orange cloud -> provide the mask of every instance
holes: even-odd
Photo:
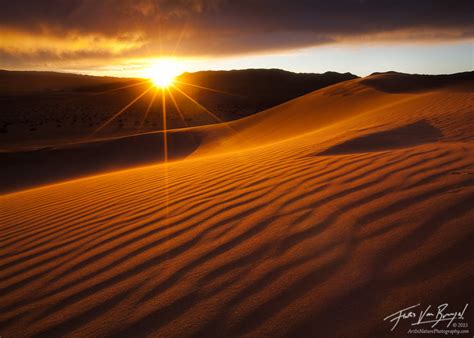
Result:
[[[173,54],[184,56],[213,56],[288,50],[330,43],[347,43],[362,41],[448,41],[474,38],[473,2],[469,0],[446,1],[440,0],[377,0],[322,0],[318,1],[250,0],[106,0],[102,1],[84,0],[24,0],[4,2],[0,15],[0,67],[18,67],[47,62],[75,63],[86,60],[96,60],[96,64],[118,59],[141,59]]]

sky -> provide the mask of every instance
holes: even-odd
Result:
[[[148,69],[161,58],[172,58],[178,62],[183,71],[258,68],[279,68],[297,72],[323,72],[328,71],[349,72],[362,76],[377,72],[392,70],[410,73],[436,74],[472,71],[474,64],[474,2],[470,0],[338,0],[145,0],[24,0],[12,1],[0,0],[0,69],[61,71],[101,75],[146,77]]]

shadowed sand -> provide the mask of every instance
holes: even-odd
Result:
[[[433,126],[426,120],[421,120],[417,122],[392,129],[374,133],[350,139],[340,144],[335,145],[320,153],[320,155],[347,154],[361,152],[381,151],[385,150],[408,147],[437,141],[441,139],[443,135],[441,131]]]
[[[79,177],[159,162],[163,161],[163,132],[156,132],[126,137],[120,137],[66,145],[59,147],[42,148],[38,150],[0,153],[0,160],[3,164],[0,192],[9,192]],[[175,160],[182,159],[192,153],[199,146],[199,140],[191,129],[172,131],[167,133],[169,160]]]
[[[264,336],[379,337],[388,335],[391,326],[382,318],[409,305],[448,302],[455,308],[468,302],[474,279],[473,251],[474,149],[473,121],[474,97],[472,81],[406,92],[388,93],[363,83],[364,79],[334,85],[247,118],[224,125],[197,128],[198,146],[185,160],[105,174],[5,195],[1,198],[0,281],[0,334],[7,336],[89,336]],[[398,74],[377,74],[370,77],[387,82],[396,81]],[[402,325],[393,335],[404,336],[407,328]]]

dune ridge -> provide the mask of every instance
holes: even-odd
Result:
[[[474,94],[469,84],[400,94],[385,93],[354,80],[323,89],[260,114],[224,125],[199,128],[201,143],[187,160],[120,171],[1,196],[0,283],[0,332],[6,336],[217,336],[291,336],[378,337],[387,335],[391,326],[382,318],[408,305],[448,301],[453,307],[469,302],[467,291],[474,282],[474,254],[471,249],[473,234],[474,166],[473,121]],[[392,335],[405,336],[403,325]],[[390,80],[391,75],[373,75]]]

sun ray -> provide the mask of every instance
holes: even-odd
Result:
[[[202,105],[182,90],[177,87],[173,85],[171,85],[171,87],[177,90],[183,95],[195,104],[200,108],[207,113],[219,123],[226,128],[234,133],[236,137],[240,139],[244,145],[249,143],[247,139],[241,136],[238,131],[233,128],[226,122],[225,122]]]
[[[186,121],[184,115],[178,105],[176,100],[174,96],[169,88],[167,88],[168,93],[176,109],[181,120],[182,120],[185,127],[189,127],[189,126]]]
[[[131,106],[147,93],[149,92],[152,87],[151,86],[143,92],[138,96],[130,102],[119,111],[116,113],[110,118],[95,130],[94,131],[90,136],[92,136],[94,135],[105,127],[115,119],[119,116]]]
[[[162,89],[162,108],[163,128],[163,132],[164,152],[164,160],[166,164],[168,160],[167,135],[167,125],[166,102],[165,89]]]
[[[183,122],[184,127],[188,128],[192,127],[186,122],[184,114],[179,107],[175,98],[172,92],[168,87],[167,89],[168,93],[177,111],[180,118]],[[189,134],[196,145],[200,144],[199,143],[194,133],[192,132],[189,133]]]
[[[140,132],[142,128],[144,123],[145,123],[146,118],[147,118],[153,104],[155,100],[157,93],[158,89],[156,87],[153,93],[152,97],[141,122],[138,129],[139,129]]]
[[[200,108],[207,113],[215,120],[220,123],[225,123],[225,122],[221,120],[221,119],[211,112],[205,107],[198,102],[186,93],[176,86],[172,85],[173,88],[177,90],[183,95],[195,104]]]
[[[174,82],[177,83],[186,85],[210,91],[228,95],[233,96],[240,97],[244,97],[241,95],[232,93],[216,89],[212,88],[189,83],[185,82],[175,79]]]
[[[166,105],[166,101],[165,88],[162,88],[162,106],[163,128],[162,133],[163,133],[164,163],[164,171],[165,177],[164,181],[165,185],[165,205],[166,223],[168,222],[169,212],[169,194],[168,187],[169,183],[168,170],[168,150],[167,127],[167,122]]]
[[[96,93],[91,94],[94,95],[99,95],[108,93],[121,90],[124,89],[137,86],[151,81],[148,79],[144,80],[137,83],[112,89]]]
[[[181,42],[185,32],[187,28],[188,23],[186,22],[185,21],[181,30],[179,37],[176,42],[175,46],[171,55],[174,56]]]

